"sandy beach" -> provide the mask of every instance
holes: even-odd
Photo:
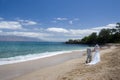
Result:
[[[17,63],[4,65],[0,65],[0,80],[12,80],[17,77],[22,76],[26,74],[28,74],[39,70],[43,70],[45,68],[52,66],[57,65],[69,60],[82,57],[82,54],[85,52],[77,51],[72,51],[71,53],[59,54],[54,56],[43,58],[38,59],[24,62]]]
[[[110,45],[109,45],[102,47],[102,48],[100,52],[101,54],[101,62],[98,63],[94,65],[86,65],[85,62],[86,57],[85,52],[75,51],[74,51],[70,53],[56,55],[51,57],[43,58],[41,59],[24,62],[12,64],[6,65],[1,65],[0,68],[0,80],[119,80],[120,78],[119,74],[120,72],[120,46]]]

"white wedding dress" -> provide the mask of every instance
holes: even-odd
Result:
[[[88,64],[88,65],[92,65],[97,63],[100,62],[100,57],[99,46],[97,44],[95,47],[95,53],[91,62],[89,63]]]

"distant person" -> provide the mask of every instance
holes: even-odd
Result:
[[[90,63],[92,59],[91,49],[89,48],[87,48],[87,56],[86,63]]]
[[[95,53],[91,62],[87,64],[91,65],[94,64],[95,64],[99,62],[100,62],[100,48],[98,44],[96,44],[94,49]]]

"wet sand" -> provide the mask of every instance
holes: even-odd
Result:
[[[70,53],[60,54],[53,56],[39,59],[35,60],[28,61],[24,62],[17,63],[5,65],[0,65],[0,80],[13,80],[14,78],[22,76],[38,70],[43,70],[41,69],[45,68],[55,65],[59,64],[64,62],[75,58],[79,58],[81,57],[83,52],[79,51],[74,51]]]
[[[21,63],[0,66],[0,80],[120,80],[120,75],[119,77],[120,69],[120,46],[115,46],[111,45],[109,46],[107,45],[106,47],[102,48],[100,52],[101,54],[101,62],[98,63],[94,65],[86,65],[85,62],[86,57],[85,54],[87,54],[82,52],[82,53],[78,51],[70,53],[57,55],[55,56],[50,57],[37,60],[29,61]]]

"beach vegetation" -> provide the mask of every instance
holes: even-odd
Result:
[[[98,34],[95,32],[91,33],[90,35],[86,36],[81,39],[73,39],[75,40],[71,39],[69,40],[64,43],[71,44],[100,44],[113,43],[120,43],[120,23],[116,23],[116,24],[115,28],[109,29],[102,29]]]

